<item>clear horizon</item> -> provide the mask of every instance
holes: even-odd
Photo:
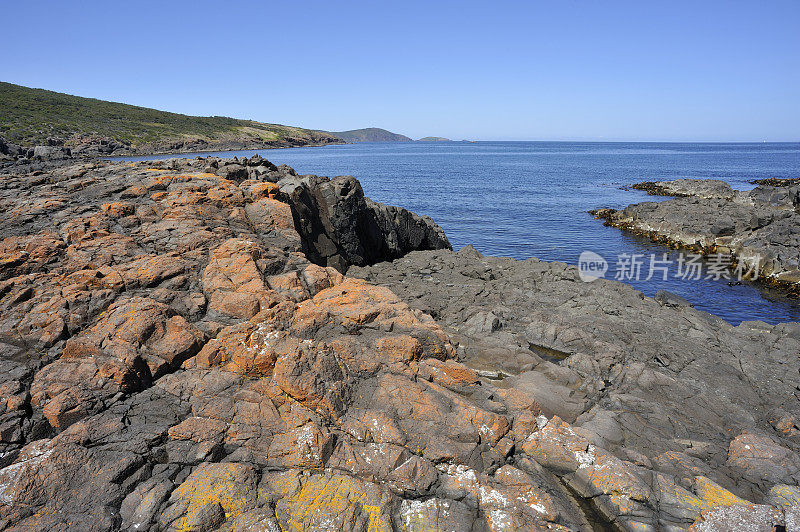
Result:
[[[225,7],[206,2],[122,5],[87,2],[78,9],[56,1],[37,4],[36,24],[8,25],[1,80],[16,84],[191,115],[217,115],[333,131],[378,127],[416,139],[427,136],[489,141],[658,142],[800,142],[800,3],[782,0],[760,5],[743,2],[710,2],[699,5],[680,1],[661,6],[619,1],[612,4],[550,4],[508,3],[492,7],[476,2],[407,3],[385,7],[363,2],[266,5],[239,2]],[[23,20],[30,15],[29,7],[14,3],[6,7],[7,20]]]

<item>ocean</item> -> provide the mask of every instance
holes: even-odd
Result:
[[[651,297],[660,288],[684,297],[697,308],[713,313],[736,325],[744,320],[762,320],[769,323],[800,320],[800,303],[773,290],[745,282],[732,286],[708,260],[695,270],[679,265],[680,255],[645,239],[604,225],[586,212],[599,207],[620,208],[636,202],[666,200],[623,187],[637,182],[689,178],[711,178],[727,180],[737,190],[751,189],[750,180],[770,177],[783,178],[800,177],[800,143],[594,143],[572,142],[417,142],[413,143],[374,143],[191,155],[250,156],[256,152],[276,164],[289,164],[300,174],[352,175],[359,179],[367,196],[377,201],[406,208],[432,217],[445,231],[455,250],[469,243],[485,254],[525,259],[531,257],[577,265],[581,254],[590,250],[608,261],[607,279],[619,278]],[[171,155],[125,158],[131,160],[176,157]],[[638,277],[634,265],[640,264]]]

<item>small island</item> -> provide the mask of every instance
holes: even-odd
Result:
[[[434,136],[428,136],[430,137],[425,137],[418,139],[418,142],[450,142],[451,140],[447,138]]]

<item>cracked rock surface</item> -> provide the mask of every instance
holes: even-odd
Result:
[[[770,490],[798,485],[798,387],[800,380],[800,324],[789,323],[776,326],[745,322],[737,328],[710,314],[686,306],[669,304],[669,298],[650,299],[625,284],[612,281],[581,282],[576,268],[564,264],[482,256],[470,246],[458,251],[415,251],[396,261],[350,270],[349,274],[389,288],[411,306],[435,317],[450,338],[462,361],[497,387],[496,394],[512,405],[531,405],[551,420],[524,440],[523,452],[557,475],[581,496],[597,501],[601,513],[609,520],[635,530],[632,521],[654,527],[683,526],[692,515],[680,501],[722,501],[709,493],[728,490],[723,500],[762,502],[770,499]],[[615,475],[614,479],[600,479],[595,470]],[[596,484],[601,481],[615,485],[610,491]],[[623,493],[627,498],[624,505],[613,499]],[[512,432],[520,428],[523,418],[517,417]]]

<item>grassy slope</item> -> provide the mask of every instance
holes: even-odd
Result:
[[[43,142],[49,137],[68,139],[74,135],[96,135],[130,143],[134,146],[173,140],[201,138],[208,141],[279,141],[287,137],[304,139],[314,142],[327,136],[322,133],[299,128],[224,117],[195,117],[124,104],[74,96],[40,89],[33,89],[0,81],[0,135],[15,143],[31,145]]]

